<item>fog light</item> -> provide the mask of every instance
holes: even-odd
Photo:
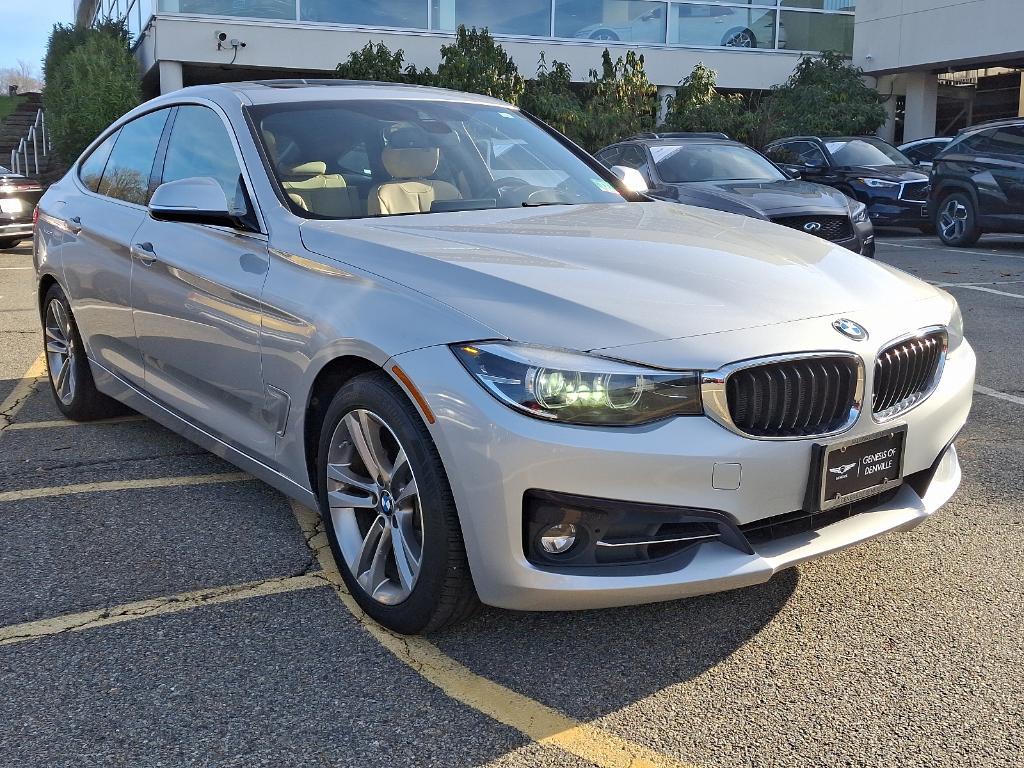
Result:
[[[561,554],[566,552],[576,543],[577,533],[575,525],[568,523],[556,523],[543,530],[540,537],[540,546],[548,554]]]

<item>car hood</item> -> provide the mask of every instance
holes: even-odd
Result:
[[[754,219],[672,203],[652,202],[490,210],[330,221],[305,221],[301,228],[302,243],[311,251],[416,290],[493,329],[495,336],[565,348],[591,350],[773,325],[876,306],[891,306],[937,294],[934,288],[910,276],[814,237]]]
[[[852,175],[857,175],[897,182],[915,182],[928,181],[929,177],[927,173],[922,172],[919,167],[913,166],[895,165],[891,166],[843,166],[843,171]]]
[[[735,213],[746,213],[768,217],[797,212],[823,214],[848,214],[847,198],[844,194],[830,187],[798,180],[749,181],[710,181],[670,185],[676,193],[679,202]]]

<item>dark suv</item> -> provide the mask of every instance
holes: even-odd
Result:
[[[850,137],[829,137],[799,136],[777,140],[769,144],[765,150],[768,157],[789,172],[798,173],[806,180],[834,187],[866,205],[871,220],[875,226],[912,227],[927,231],[932,229],[927,207],[929,176],[894,147],[883,140],[870,136]]]
[[[930,198],[937,234],[945,244],[953,246],[970,246],[985,232],[1009,232],[1024,233],[1024,118],[1014,118],[987,123],[965,129],[934,159],[931,174],[932,189]]]

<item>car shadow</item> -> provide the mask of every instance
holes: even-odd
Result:
[[[476,673],[583,721],[607,715],[673,685],[692,679],[721,663],[765,628],[790,600],[800,579],[797,569],[789,569],[762,585],[689,599],[615,609],[574,612],[512,612],[486,608],[469,621],[429,638],[443,650]]]

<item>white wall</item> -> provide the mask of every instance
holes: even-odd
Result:
[[[882,73],[915,68],[943,69],[951,65],[962,65],[1024,56],[1024,0],[858,0],[855,22],[854,63],[871,73]]]
[[[435,33],[402,34],[275,22],[231,21],[157,16],[149,33],[152,43],[141,52],[143,66],[147,71],[158,60],[208,64],[226,64],[232,60],[233,51],[217,51],[215,33],[221,31],[246,43],[235,64],[251,67],[284,68],[330,72],[354,50],[362,47],[368,40],[383,41],[392,49],[404,49],[407,62],[436,69],[440,59],[440,46],[453,40],[451,35]],[[724,88],[763,89],[785,80],[799,61],[799,54],[781,52],[637,46],[645,56],[647,74],[652,82],[659,85],[675,85],[700,61],[719,72],[719,85]],[[587,42],[526,41],[501,39],[501,43],[513,58],[523,76],[532,77],[536,70],[539,53],[543,50],[549,63],[554,59],[567,62],[572,68],[574,79],[585,81],[591,68],[599,69],[603,48],[608,46],[613,56],[624,55],[629,46]]]

